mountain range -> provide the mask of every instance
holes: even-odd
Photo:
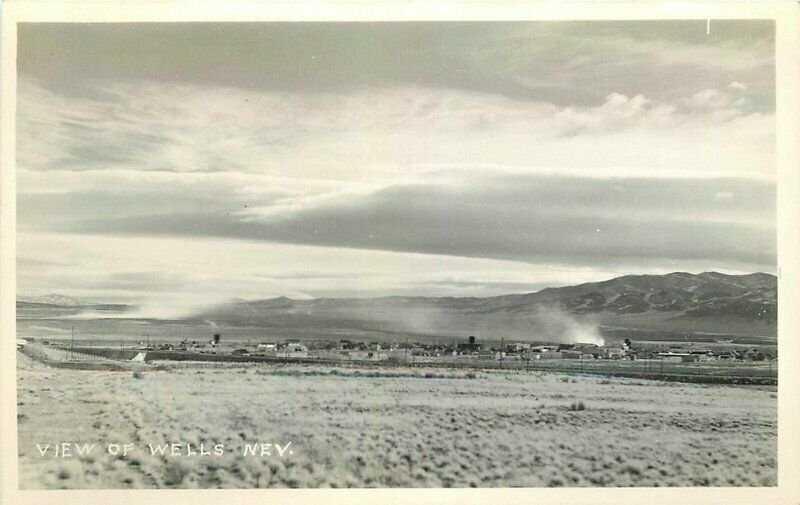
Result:
[[[776,334],[777,310],[777,278],[771,274],[728,275],[715,272],[696,274],[678,272],[664,275],[629,275],[609,280],[564,287],[547,288],[537,292],[489,297],[399,297],[295,300],[284,297],[263,300],[230,302],[206,311],[197,317],[220,324],[281,328],[295,332],[313,328],[344,334],[350,331],[371,331],[453,336],[475,333],[521,338],[532,334],[557,332],[561,328],[585,325],[609,329],[622,328],[686,334],[708,333],[772,337]]]
[[[264,334],[289,337],[340,338],[408,335],[435,338],[448,338],[474,334],[485,338],[504,337],[521,339],[550,338],[561,340],[565,333],[573,333],[570,339],[578,339],[599,331],[606,333],[622,330],[678,335],[728,335],[775,339],[777,323],[777,278],[770,274],[730,275],[714,272],[696,274],[677,272],[663,275],[628,275],[604,281],[571,286],[547,288],[536,292],[489,297],[438,297],[394,296],[375,298],[324,298],[299,300],[283,297],[259,300],[235,300],[223,303],[183,319],[187,323],[209,325],[219,329],[253,328]],[[85,304],[61,294],[17,299],[18,317],[40,317],[49,313],[53,317],[80,314],[81,310],[124,312],[132,311],[132,306],[113,304]]]

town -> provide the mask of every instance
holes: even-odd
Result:
[[[593,343],[504,342],[506,340],[481,342],[474,336],[450,343],[423,343],[406,341],[401,343],[359,342],[346,339],[302,341],[298,339],[257,342],[224,342],[219,334],[215,334],[212,340],[205,342],[184,340],[176,344],[149,345],[143,342],[133,348],[142,351],[181,352],[255,359],[263,358],[314,359],[329,361],[355,361],[413,363],[441,363],[453,361],[490,361],[577,360],[660,360],[685,363],[718,361],[741,362],[777,360],[776,354],[760,348],[729,345],[728,341],[707,346],[697,343],[632,342],[626,339],[601,345]]]

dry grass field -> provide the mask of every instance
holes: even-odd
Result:
[[[406,377],[370,377],[344,369],[335,374],[307,367],[209,370],[186,369],[144,373],[67,370],[48,368],[19,355],[18,399],[20,483],[22,489],[97,488],[406,487],[585,486],[776,486],[777,411],[776,388],[690,384],[543,373],[480,373],[474,378],[437,371],[431,379],[418,370]],[[89,454],[53,458],[53,446],[62,442],[97,444]],[[273,445],[269,455],[242,455],[246,444],[278,444],[285,453],[281,456]],[[151,455],[148,444],[180,443],[177,455]],[[108,454],[107,444],[133,444],[127,456]],[[187,455],[187,444],[202,444],[211,455]],[[51,444],[48,454],[41,457],[37,445]],[[214,444],[224,444],[222,456],[213,455]]]

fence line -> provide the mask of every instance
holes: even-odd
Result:
[[[47,346],[39,343],[28,343],[22,348],[22,352],[30,357],[48,363],[57,364],[81,362],[104,363],[118,365],[127,362],[114,360],[95,355],[63,348]]]

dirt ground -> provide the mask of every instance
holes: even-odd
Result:
[[[46,367],[19,355],[18,401],[20,481],[21,489],[100,488],[390,487],[607,486],[776,486],[777,404],[775,387],[703,385],[542,373],[483,373],[473,378],[371,377],[351,371],[294,367],[289,369],[176,370],[144,373],[66,370]],[[96,444],[89,453],[80,454],[70,445],[70,457],[54,457],[53,450],[60,443]],[[245,455],[245,447],[263,443],[268,452]],[[147,444],[157,448],[170,443],[180,444],[154,456]],[[120,454],[108,454],[109,444],[120,444]],[[127,455],[121,455],[122,444],[131,444]],[[214,445],[221,445],[221,456],[214,453]]]

